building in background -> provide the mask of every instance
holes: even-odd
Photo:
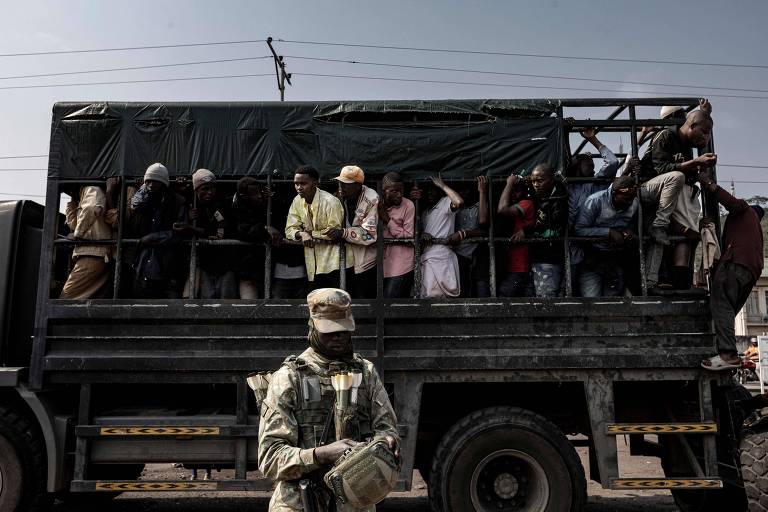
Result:
[[[737,336],[744,341],[744,349],[749,338],[768,334],[768,267],[768,257],[764,261],[764,268],[761,276],[752,291],[745,305],[736,317],[735,331]]]

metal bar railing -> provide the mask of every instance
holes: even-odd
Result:
[[[118,221],[115,260],[113,287],[113,299],[118,299],[120,296],[120,292],[122,276],[123,250],[126,217],[127,201],[127,185],[126,180],[121,180],[120,193],[120,197],[118,203]]]
[[[489,218],[488,243],[489,259],[489,275],[490,295],[495,298],[497,295],[497,281],[495,243],[495,232],[494,217],[493,213],[495,210],[493,207],[493,180],[488,178],[488,186],[487,195]]]
[[[272,272],[272,244],[268,242],[265,248],[264,276],[263,289],[263,298],[267,299],[271,298]],[[267,196],[266,226],[272,226],[272,214],[273,202],[272,197],[273,193],[272,188],[272,177],[271,175],[267,177],[267,185],[269,192]]]
[[[648,291],[646,278],[647,272],[645,256],[644,232],[643,218],[642,197],[639,176],[635,176],[636,189],[637,199],[639,203],[637,224],[639,241],[638,246],[640,270],[640,283],[643,296],[647,296]],[[638,143],[636,125],[634,124],[636,119],[636,111],[633,104],[629,109],[630,120],[632,124],[630,134],[632,153],[634,157],[638,156]]]

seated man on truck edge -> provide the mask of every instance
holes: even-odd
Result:
[[[305,265],[310,289],[314,289],[338,285],[340,276],[340,248],[338,243],[316,243],[317,240],[331,241],[328,233],[332,229],[340,229],[344,224],[344,210],[340,201],[334,196],[318,187],[319,173],[313,166],[305,165],[295,169],[294,185],[297,195],[291,204],[286,222],[285,235],[288,240],[301,240],[304,246]]]
[[[313,499],[318,511],[356,512],[354,508],[340,503],[333,509],[334,496],[322,481],[323,476],[345,451],[370,438],[386,440],[390,449],[398,456],[399,440],[396,417],[384,386],[372,363],[353,351],[352,334],[355,329],[349,293],[339,289],[328,288],[314,290],[307,297],[310,315],[308,340],[310,345],[301,355],[288,357],[278,371],[273,374],[266,396],[260,407],[258,460],[260,472],[278,483],[268,506],[270,512],[304,511],[299,488],[299,481],[306,479],[312,482]],[[354,416],[343,415],[341,420],[329,421],[338,409],[335,404],[336,393],[331,384],[331,376],[339,372],[362,373],[360,386],[352,394]],[[338,436],[335,425],[342,426],[344,434]],[[337,439],[334,443],[325,444],[325,440]]]

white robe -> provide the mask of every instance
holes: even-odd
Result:
[[[442,298],[459,296],[460,292],[458,257],[448,245],[436,244],[427,247],[421,255],[421,268],[422,274],[421,297]],[[435,238],[446,238],[455,232],[455,212],[451,210],[451,201],[447,196],[440,199],[436,205],[425,213],[423,221],[423,232],[431,235]]]

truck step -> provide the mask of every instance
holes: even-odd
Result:
[[[721,479],[717,478],[672,478],[668,479],[662,478],[618,478],[612,480],[610,488],[614,490],[629,490],[678,489],[719,489],[723,487],[723,483]]]
[[[609,435],[638,434],[716,434],[718,430],[716,422],[698,422],[696,423],[624,423],[608,424],[605,432]]]
[[[258,425],[206,426],[185,426],[179,425],[167,426],[126,425],[116,426],[82,425],[75,428],[76,437],[166,437],[189,438],[202,437],[206,438],[219,437],[258,437]]]
[[[269,479],[239,480],[227,480],[181,481],[180,480],[162,481],[142,480],[144,481],[120,480],[109,481],[101,480],[78,480],[72,481],[70,488],[72,492],[188,492],[211,491],[271,491],[274,487]]]

